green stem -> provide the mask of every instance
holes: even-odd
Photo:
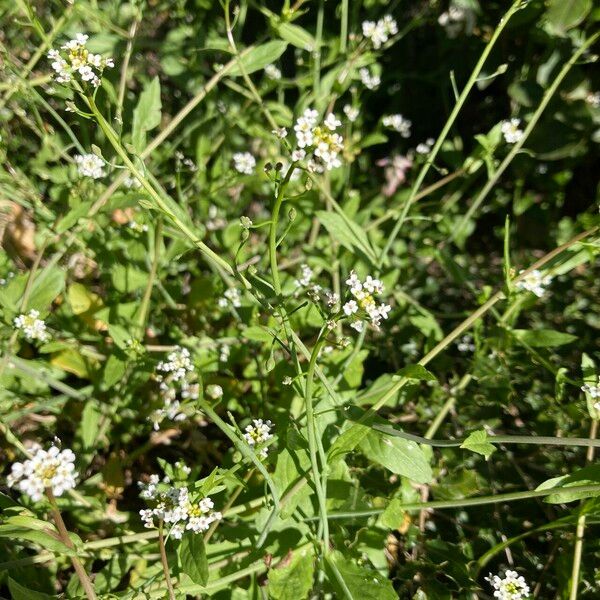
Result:
[[[347,45],[348,25],[349,15],[348,4],[348,0],[341,0],[341,17],[340,40],[340,53],[345,53]]]
[[[144,337],[144,331],[148,315],[150,302],[153,288],[156,277],[160,255],[160,250],[162,242],[162,218],[158,218],[154,233],[154,251],[149,276],[140,307],[137,324],[139,332],[139,338],[141,341]]]
[[[493,175],[487,182],[479,194],[473,202],[459,223],[453,230],[451,237],[452,240],[456,240],[461,233],[468,222],[500,178],[526,141],[539,120],[551,99],[570,70],[581,56],[600,36],[600,31],[587,39],[564,66],[545,93],[542,100],[531,118],[520,139],[513,146],[508,154]]]
[[[408,213],[423,182],[431,166],[435,161],[436,157],[471,91],[474,86],[485,63],[503,30],[512,16],[522,5],[522,0],[515,0],[507,12],[502,18],[480,57],[440,134],[427,160],[420,171],[411,190],[410,194],[403,207],[400,216],[393,229],[380,255],[377,263],[378,269],[381,269],[393,244],[405,221]]]

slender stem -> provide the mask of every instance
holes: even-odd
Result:
[[[467,98],[475,84],[485,63],[500,35],[512,16],[522,4],[522,0],[515,0],[501,20],[481,55],[438,138],[427,160],[421,169],[411,189],[410,195],[403,207],[400,216],[393,229],[379,257],[377,267],[381,269],[414,201],[417,194],[428,172],[461,110]]]
[[[318,452],[314,413],[313,398],[315,368],[320,351],[326,340],[325,332],[328,330],[325,328],[321,332],[312,352],[306,374],[305,403],[309,451],[314,484],[319,504],[322,527],[323,543],[323,554],[327,555],[329,548],[329,530],[327,514],[326,498],[318,463],[317,452]],[[324,470],[327,464],[323,464]]]
[[[162,218],[159,217],[154,232],[154,250],[151,267],[147,283],[140,307],[137,325],[138,325],[140,340],[144,338],[144,330],[146,323],[149,310],[149,306],[158,268],[162,238]]]
[[[340,53],[345,53],[347,45],[348,25],[349,15],[348,4],[348,0],[341,0],[341,16],[340,39]]]
[[[572,56],[570,60],[565,64],[546,92],[524,131],[522,136],[513,146],[508,154],[493,175],[487,182],[456,227],[454,228],[451,239],[456,240],[458,236],[462,233],[467,223],[490,192],[526,141],[539,120],[554,94],[570,70],[585,51],[599,39],[600,35],[600,31],[588,38]]]
[[[50,488],[46,488],[45,492],[51,507],[51,512],[59,534],[64,544],[69,548],[74,549],[74,545],[69,536],[68,531],[65,525],[55,499],[53,492]],[[71,562],[88,599],[89,600],[96,600],[96,595],[92,584],[82,564],[76,556],[71,556]]]
[[[558,487],[541,490],[531,490],[470,498],[424,502],[400,503],[397,508],[406,511],[414,511],[426,509],[459,508],[492,504],[499,502],[517,501],[548,496],[562,491],[570,493],[588,493],[600,491],[600,485],[583,485],[562,488]],[[385,512],[383,508],[350,512],[330,513],[328,519],[348,519],[375,516]],[[319,520],[321,517],[309,517],[304,520],[309,522]]]
[[[583,547],[586,523],[586,514],[582,512],[578,518],[576,530],[576,536],[573,559],[571,577],[571,586],[569,600],[576,600],[578,595],[578,588]],[[598,420],[594,419],[591,423],[589,437],[590,442],[596,439],[598,428]],[[594,458],[594,447],[590,443],[586,455],[586,462],[591,463]]]
[[[169,600],[176,600],[175,594],[171,578],[169,566],[166,552],[165,543],[163,532],[163,524],[162,519],[159,524],[158,531],[158,541],[160,553],[161,561],[167,587],[169,598]]]
[[[134,40],[141,18],[141,8],[139,7],[130,26],[127,38],[127,43],[121,66],[121,69],[115,118],[120,127],[122,127],[122,113],[125,95],[127,80],[127,72],[133,48]]]

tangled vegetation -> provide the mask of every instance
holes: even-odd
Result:
[[[600,140],[599,8],[590,0],[362,0],[131,0],[19,0],[0,4],[0,460],[0,595],[18,600],[196,598],[267,599],[591,599],[600,596],[600,468],[594,463],[600,414],[598,144]]]

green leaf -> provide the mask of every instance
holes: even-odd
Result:
[[[488,441],[488,434],[483,430],[478,430],[470,434],[461,445],[460,448],[469,450],[482,455],[487,459],[496,449],[496,447]]]
[[[290,564],[283,567],[276,568],[269,570],[268,583],[269,581],[268,589],[269,597],[279,600],[297,600],[307,598],[313,586],[314,566],[312,553],[305,549],[302,553],[296,553]]]
[[[93,447],[98,431],[98,426],[100,421],[101,413],[97,401],[93,399],[89,399],[86,403],[82,412],[81,420],[79,428],[79,432],[82,443],[85,450],[88,450]]]
[[[584,352],[582,355],[581,364],[583,379],[586,384],[593,386],[597,385],[598,381],[595,364],[592,358]],[[587,391],[585,394],[587,408],[591,418],[596,419],[600,418],[600,410],[596,406],[598,400],[593,398]]]
[[[428,381],[437,381],[437,378],[429,371],[423,366],[418,364],[408,365],[399,370],[393,378],[394,380],[405,379]]]
[[[0,525],[0,537],[7,537],[11,539],[16,539],[30,541],[46,549],[61,555],[76,556],[77,554],[76,550],[70,548],[61,541],[49,533],[45,531],[29,529],[29,528],[15,526],[10,524]]]
[[[311,34],[301,27],[290,23],[282,23],[277,26],[277,31],[281,38],[300,49],[312,52],[316,49],[316,40]]]
[[[592,8],[592,0],[549,0],[547,14],[548,21],[556,33],[562,35],[570,29],[582,23]]]
[[[47,311],[50,305],[64,289],[65,281],[65,271],[57,267],[46,271],[42,271],[39,277],[36,278],[32,286],[30,296],[27,305],[27,310],[35,309],[41,312]]]
[[[600,487],[597,491],[579,492],[572,492],[568,491],[568,487],[591,485],[600,485],[600,465],[592,465],[583,468],[571,474],[549,479],[536,488],[538,490],[545,490],[557,488],[557,492],[549,495],[544,498],[544,502],[552,504],[556,504],[572,502],[581,499],[600,496]]]
[[[246,74],[250,74],[257,71],[274,62],[283,54],[287,47],[287,42],[278,40],[274,40],[255,47],[246,54],[240,59],[243,69]],[[239,65],[235,64],[229,71],[228,75],[233,76],[242,76],[242,71]]]
[[[375,256],[366,233],[357,225],[347,217],[345,218],[336,213],[324,211],[317,211],[316,215],[319,220],[336,241],[352,252],[359,251],[373,262],[375,260]]]
[[[201,535],[191,534],[184,536],[179,548],[179,554],[182,566],[183,572],[191,578],[193,582],[202,585],[206,584],[209,576],[205,545]]]
[[[554,347],[570,343],[576,340],[577,336],[552,330],[545,329],[529,330],[516,329],[511,331],[515,337],[529,346],[534,347]]]
[[[381,465],[394,473],[408,478],[419,483],[428,483],[432,481],[432,470],[424,453],[417,443],[397,437],[387,436],[378,431],[370,430],[360,443],[359,449],[368,459]]]
[[[352,560],[345,556],[341,552],[335,551],[326,556],[326,566],[329,580],[336,592],[336,598],[351,600],[397,600],[398,596],[394,590],[391,581],[375,570],[364,566],[359,566]]]
[[[148,274],[145,272],[131,265],[117,264],[111,268],[111,276],[114,287],[121,293],[129,293],[144,288],[147,282]]]
[[[51,600],[57,597],[55,596],[32,590],[21,585],[11,578],[9,576],[8,583],[8,587],[13,600]]]
[[[98,295],[91,292],[83,285],[79,283],[74,283],[69,286],[67,293],[67,299],[73,313],[77,315],[85,313],[91,310],[98,310],[102,305],[102,301]]]
[[[153,80],[146,84],[140,96],[137,104],[133,112],[132,131],[132,144],[137,153],[141,153],[144,149],[146,144],[146,133],[159,125],[161,120],[161,112],[160,83],[157,75]]]

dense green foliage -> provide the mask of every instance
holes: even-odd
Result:
[[[453,1],[245,0],[76,0],[72,2],[20,0],[0,3],[0,441],[0,596],[23,600],[54,598],[212,598],[298,600],[305,598],[446,600],[494,597],[493,575],[515,570],[531,588],[528,596],[496,591],[496,598],[599,598],[600,472],[593,459],[600,406],[598,181],[600,130],[600,76],[597,65],[599,11],[591,0]],[[56,484],[56,466],[34,446],[73,450],[76,484]],[[166,508],[174,494],[186,514],[172,520]]]

